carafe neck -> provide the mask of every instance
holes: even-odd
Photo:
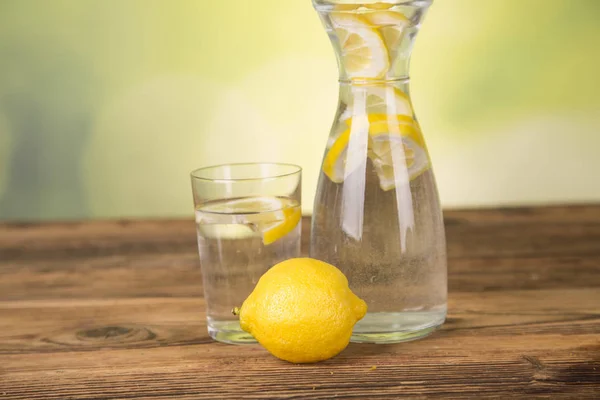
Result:
[[[384,84],[388,82],[403,82],[408,80],[410,59],[415,38],[430,1],[422,0],[387,2],[370,2],[364,0],[360,2],[314,0],[314,4],[335,50],[339,68],[340,82],[352,84],[369,84],[373,83]]]
[[[409,91],[409,78],[398,79],[367,82],[345,81],[340,81],[339,89],[338,120],[343,120],[365,116],[371,116],[368,118],[382,118],[386,115],[405,116],[407,120],[413,120],[415,117]]]

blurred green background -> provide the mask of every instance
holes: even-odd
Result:
[[[86,218],[192,216],[192,203],[188,172],[194,168],[217,163],[249,161],[283,161],[297,163],[304,168],[304,211],[310,212],[321,159],[336,106],[337,72],[333,51],[309,0],[52,0],[0,0],[0,219],[28,220]],[[412,97],[429,146],[443,204],[447,207],[485,206],[600,201],[600,0],[435,0],[417,40],[412,63]]]

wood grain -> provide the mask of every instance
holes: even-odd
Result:
[[[207,334],[193,221],[110,221],[36,224],[0,224],[0,399],[152,399],[291,398],[295,399],[378,398],[600,398],[600,206],[559,207],[447,211],[445,216],[449,251],[449,319],[440,331],[422,341],[383,346],[351,344],[340,356],[317,365],[293,365],[275,359],[258,346],[232,346],[213,342]],[[303,225],[303,248],[306,253],[310,223],[306,218]]]

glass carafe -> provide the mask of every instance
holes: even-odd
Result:
[[[329,36],[337,56],[340,75],[339,104],[325,151],[314,205],[310,252],[312,257],[326,261],[340,268],[348,278],[352,290],[368,303],[369,313],[355,326],[352,338],[354,342],[391,343],[420,338],[432,332],[444,322],[446,314],[447,290],[446,248],[443,220],[434,176],[429,155],[410,100],[408,68],[413,43],[423,17],[431,1],[423,0],[384,2],[329,0],[312,0]]]

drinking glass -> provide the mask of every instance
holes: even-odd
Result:
[[[232,309],[241,305],[253,289],[259,279],[269,268],[286,259],[298,257],[300,253],[301,213],[301,168],[295,165],[272,163],[246,163],[214,166],[194,170],[191,174],[200,261],[202,274],[209,336],[218,341],[235,344],[256,342],[251,335],[241,330],[238,318],[232,314]]]

